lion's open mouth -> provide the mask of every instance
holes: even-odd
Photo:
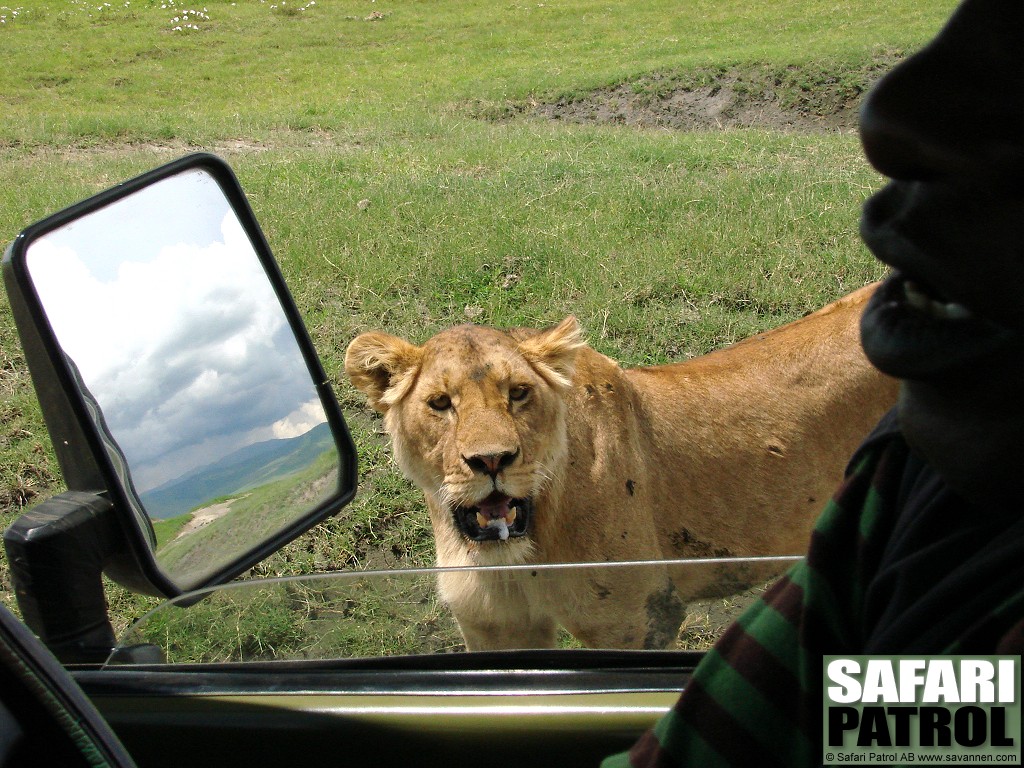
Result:
[[[453,517],[456,525],[465,537],[475,541],[505,540],[523,536],[528,532],[533,510],[532,502],[528,499],[514,499],[496,490],[477,505],[456,507],[453,511]]]

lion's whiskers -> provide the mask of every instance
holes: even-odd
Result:
[[[541,480],[536,485],[534,492],[535,496],[543,491],[548,491],[559,492],[563,490],[564,484],[564,477],[560,477],[557,472],[543,463],[537,462],[534,474]]]
[[[456,492],[449,484],[445,483],[440,488],[437,494],[436,494],[443,508],[452,509],[469,503],[469,500],[464,493]]]

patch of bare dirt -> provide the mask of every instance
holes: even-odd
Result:
[[[583,94],[534,100],[525,103],[482,106],[478,116],[505,120],[522,114],[575,123],[620,124],[648,128],[662,128],[691,131],[757,127],[787,132],[851,132],[857,129],[858,111],[863,95],[880,76],[903,57],[899,51],[880,51],[861,66],[851,70],[831,71],[827,68],[756,66],[697,70],[675,73],[657,73]]]
[[[231,499],[229,501],[218,503],[197,511],[192,519],[180,529],[175,539],[181,538],[196,531],[228,513],[232,505],[238,499]]]
[[[359,143],[353,144],[340,141],[334,134],[324,130],[295,130],[284,129],[271,132],[267,138],[260,140],[241,137],[215,139],[208,143],[198,144],[175,138],[165,140],[141,141],[112,141],[98,143],[91,141],[59,146],[41,145],[28,149],[28,155],[35,157],[58,157],[75,158],[95,156],[100,157],[118,157],[149,154],[159,159],[165,158],[169,159],[195,152],[209,152],[225,157],[256,155],[267,151],[285,148],[304,149],[316,149],[320,148],[339,149],[357,147]],[[6,148],[0,143],[0,149]]]
[[[693,131],[759,127],[791,132],[850,131],[856,128],[856,104],[844,105],[835,111],[824,115],[803,112],[783,105],[769,93],[752,94],[738,88],[727,80],[713,85],[690,89],[681,88],[662,98],[653,99],[644,94],[638,94],[627,84],[593,93],[586,99],[538,105],[535,114],[555,120],[579,123],[613,123],[643,127],[654,127]]]

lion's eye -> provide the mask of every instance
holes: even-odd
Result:
[[[509,389],[509,399],[513,402],[522,402],[529,396],[529,387],[521,385],[517,386],[514,386]]]
[[[452,403],[450,397],[445,394],[440,394],[434,396],[427,401],[428,406],[435,411],[444,411],[450,408]]]

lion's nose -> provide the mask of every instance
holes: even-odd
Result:
[[[501,471],[513,463],[518,455],[519,452],[517,448],[515,451],[483,454],[477,454],[469,456],[463,456],[463,459],[468,466],[476,472],[484,473],[494,477]]]

